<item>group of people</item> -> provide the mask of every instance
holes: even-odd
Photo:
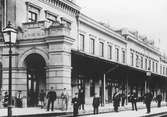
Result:
[[[47,111],[49,111],[51,105],[51,108],[52,112],[54,108],[54,102],[56,101],[57,97],[57,95],[53,87],[52,86],[50,90],[47,94],[43,91],[45,90],[41,90],[39,94],[39,102],[42,109],[46,104],[45,98],[46,99],[48,100],[47,105]],[[85,98],[85,93],[83,88],[81,88],[78,93],[75,93],[75,97],[73,99],[72,97],[73,111],[73,115],[76,116],[78,115],[78,110],[80,109],[84,110]],[[115,92],[113,95],[113,103],[114,111],[117,112],[120,105],[124,106],[125,101],[127,97],[126,97],[124,93],[123,93],[117,88],[116,87]],[[151,107],[151,102],[153,99],[153,95],[149,89],[147,89],[145,94],[142,98],[144,103],[145,103],[147,109],[147,113],[149,113],[151,112],[150,105]],[[132,110],[138,110],[137,107],[137,103],[139,99],[136,91],[134,90],[132,90],[128,97],[129,102],[131,102],[132,106]],[[64,105],[63,110],[68,110],[69,96],[68,92],[67,92],[65,87],[63,91],[61,94],[62,101],[62,105]],[[93,98],[92,107],[93,105],[94,114],[98,114],[99,110],[99,106],[101,101],[100,97],[95,93]],[[21,91],[18,91],[16,98],[15,96],[16,107],[21,107],[23,106],[22,99],[23,98],[22,93]],[[154,98],[157,103],[157,107],[161,107],[162,96],[159,91],[157,96]],[[5,94],[3,98],[3,106],[6,107],[7,107],[8,103],[8,94],[6,91]]]
[[[23,101],[22,103],[23,98],[21,90],[20,92],[19,90],[16,94],[16,96],[11,98],[12,102],[12,105],[14,105],[19,108],[20,106],[20,109],[23,105]],[[0,107],[3,107],[1,106],[6,107],[8,106],[8,102],[9,96],[7,90],[4,94],[4,97],[1,92],[0,94],[0,105],[1,103]]]
[[[123,94],[122,96],[122,94],[119,90],[117,87],[113,96],[113,101],[114,111],[117,112],[118,112],[118,108],[120,105],[121,98],[123,102],[122,105],[125,105],[123,104],[125,100],[124,100],[125,98]],[[153,100],[153,95],[149,89],[147,89],[145,95],[141,98],[144,100],[142,100],[146,106],[147,110],[147,113],[150,113],[151,111],[151,107],[150,109],[151,105],[151,101]],[[136,111],[138,110],[137,107],[138,98],[137,94],[135,90],[133,90],[131,94],[129,96],[129,101],[131,102],[132,106],[132,110],[136,110]],[[161,107],[162,96],[159,92],[158,94],[155,98],[155,100],[157,103],[157,107]]]

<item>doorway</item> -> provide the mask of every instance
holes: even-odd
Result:
[[[33,107],[38,105],[38,97],[41,90],[47,91],[46,90],[46,71],[45,69],[46,65],[45,61],[41,55],[37,54],[33,53],[35,54],[30,54],[30,55],[26,57],[25,62],[26,67],[27,71],[27,106],[29,107]]]

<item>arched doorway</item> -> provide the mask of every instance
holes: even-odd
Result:
[[[34,53],[29,55],[28,55],[25,60],[25,64],[27,71],[27,106],[37,106],[38,102],[38,98],[39,94],[42,89],[45,91],[46,87],[46,70],[45,72],[46,63],[44,59],[41,55]]]

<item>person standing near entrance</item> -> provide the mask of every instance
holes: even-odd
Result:
[[[83,111],[84,110],[85,98],[84,89],[82,87],[79,91],[78,97],[79,99],[79,107],[81,110],[81,107]]]
[[[52,112],[54,108],[54,101],[56,100],[57,96],[56,92],[55,92],[53,87],[50,88],[52,89],[48,92],[47,97],[48,101],[47,110],[48,112],[50,108],[50,103],[52,107],[51,108]]]
[[[45,101],[44,103],[45,100],[45,97],[46,95],[43,89],[42,89],[39,95],[39,101],[42,109],[45,105]]]
[[[149,89],[145,90],[147,91],[145,95],[144,96],[144,103],[146,104],[147,112],[148,113],[152,112],[151,111],[150,106],[151,106],[151,102],[153,98],[153,96]]]
[[[99,110],[98,112],[99,108],[98,110],[100,103],[100,101],[99,96],[98,98],[96,92],[93,99],[93,103],[92,106],[93,104],[94,114],[98,114]]]
[[[64,88],[64,90],[61,95],[62,101],[62,103],[64,106],[63,102],[65,102],[65,109],[68,110],[69,95],[68,92],[67,93],[66,88]],[[64,110],[64,107],[63,108]]]
[[[23,96],[21,91],[18,91],[17,95],[16,96],[16,107],[17,107],[21,108],[23,104],[22,101]]]
[[[157,107],[161,107],[162,95],[161,96],[160,92],[159,90],[157,97],[156,95]]]
[[[73,110],[73,116],[76,117],[78,114],[79,102],[78,98],[78,94],[76,93],[75,92],[75,96],[76,97],[72,98]]]
[[[121,106],[124,106],[125,105],[125,101],[126,97],[124,91],[121,95]]]
[[[113,101],[114,111],[117,112],[118,112],[118,108],[120,104],[120,93],[118,88],[117,87],[113,96]]]
[[[134,89],[130,97],[131,99],[132,106],[132,110],[134,110],[134,108],[137,112],[137,94],[135,90]]]

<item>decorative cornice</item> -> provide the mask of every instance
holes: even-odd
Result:
[[[64,11],[68,11],[66,10],[70,11],[70,12],[75,14],[75,15],[80,13],[80,9],[81,9],[79,6],[74,3],[67,0],[50,0],[52,1],[44,0],[38,0],[49,5],[56,7],[58,7],[64,10]]]
[[[38,9],[39,10],[41,10],[43,8],[39,6],[34,4],[35,3],[28,2],[24,2],[27,4],[25,5],[31,6]]]

